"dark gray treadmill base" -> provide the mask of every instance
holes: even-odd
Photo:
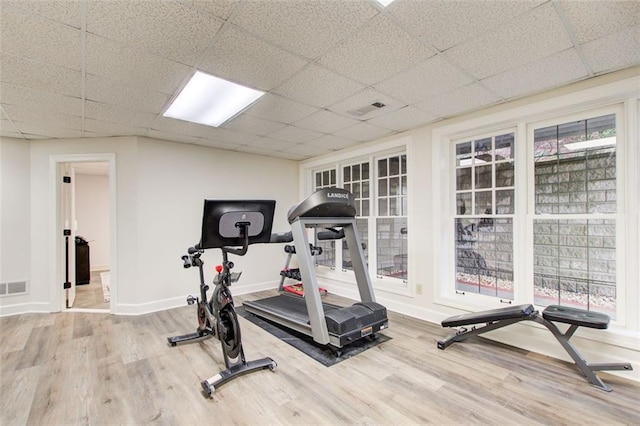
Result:
[[[330,334],[337,340],[336,347],[342,347],[388,327],[388,322],[386,310],[383,306],[376,303],[357,303],[350,307],[343,307],[327,303],[322,304]],[[306,303],[303,297],[283,293],[279,295],[254,301],[247,301],[243,303],[244,309],[248,312],[271,321],[287,326],[297,331],[308,335],[312,335]]]
[[[264,310],[272,311],[285,318],[303,324],[309,325],[309,318],[305,301],[302,297],[283,293],[279,295],[263,299],[252,301],[244,301],[243,305],[247,311],[252,313],[257,312],[261,312]],[[325,313],[335,309],[341,308],[340,306],[326,303],[322,304]]]

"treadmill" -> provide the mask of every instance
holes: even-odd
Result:
[[[341,353],[340,348],[368,336],[374,337],[378,331],[388,328],[388,321],[386,308],[376,302],[355,220],[356,211],[354,197],[350,192],[340,188],[325,188],[317,191],[289,210],[288,219],[292,229],[291,233],[272,234],[272,242],[286,242],[291,240],[291,235],[296,248],[309,248],[307,228],[323,228],[335,233],[346,240],[360,296],[360,302],[347,307],[322,302],[316,277],[313,256],[310,250],[304,249],[297,250],[300,271],[305,291],[304,297],[286,293],[264,299],[242,302],[246,311],[275,323],[312,337],[314,341],[322,345],[328,345],[337,355]]]

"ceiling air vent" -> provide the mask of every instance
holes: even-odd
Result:
[[[375,102],[371,104],[355,110],[347,111],[350,114],[357,117],[361,117],[371,112],[384,107],[386,105],[380,102]]]

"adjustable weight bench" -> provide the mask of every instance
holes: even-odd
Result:
[[[588,364],[569,340],[580,326],[598,329],[608,329],[609,315],[574,308],[555,305],[548,306],[541,314],[531,304],[527,304],[479,312],[454,316],[442,321],[442,327],[462,327],[456,333],[437,343],[438,348],[443,350],[455,342],[460,342],[477,335],[523,321],[534,321],[545,326],[554,336],[568,353],[587,380],[595,387],[608,392],[613,390],[597,376],[596,372],[606,370],[633,370],[632,365],[628,363],[606,363]],[[568,329],[563,334],[554,323],[564,323],[569,325]],[[476,328],[476,324],[484,324],[483,326]],[[473,325],[470,329],[463,327]]]

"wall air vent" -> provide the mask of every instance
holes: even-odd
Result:
[[[0,283],[0,296],[6,296],[22,294],[27,294],[27,281],[20,281],[18,282]]]
[[[357,117],[361,117],[371,112],[379,109],[385,107],[385,104],[381,102],[376,101],[369,105],[367,105],[361,108],[349,111],[346,111],[350,114]]]

